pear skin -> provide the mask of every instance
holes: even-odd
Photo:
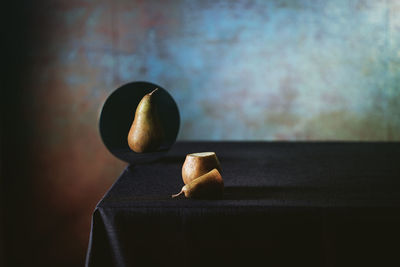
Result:
[[[140,153],[155,151],[159,148],[162,143],[164,139],[164,132],[162,127],[160,121],[158,114],[157,107],[153,98],[153,94],[159,89],[157,88],[144,96],[139,103],[136,109],[134,120],[129,131],[127,139],[129,147],[135,152]]]
[[[187,184],[204,174],[210,171],[215,168],[221,173],[221,169],[220,164],[215,152],[201,152],[199,153],[188,154],[182,167],[182,173],[183,183]]]
[[[174,198],[184,193],[185,197],[190,198],[196,198],[211,199],[220,198],[223,194],[224,183],[222,177],[217,169],[214,169],[201,176],[182,187],[181,192],[171,196]]]

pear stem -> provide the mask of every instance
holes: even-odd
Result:
[[[159,89],[157,88],[155,89],[149,93],[150,96]]]
[[[182,190],[177,194],[172,195],[172,198],[175,198],[179,196],[183,193],[183,190]]]

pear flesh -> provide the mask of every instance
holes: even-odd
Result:
[[[157,88],[144,96],[139,103],[136,109],[134,120],[129,131],[127,139],[129,147],[134,151],[138,153],[150,152],[155,151],[159,148],[163,141],[164,137],[163,131],[158,114],[157,107],[153,98],[153,94],[159,89]]]
[[[222,177],[217,169],[214,169],[203,175],[193,180],[189,183],[182,187],[181,192],[171,196],[174,198],[179,196],[183,194],[188,198],[196,198],[211,199],[220,198],[223,194],[224,183]]]

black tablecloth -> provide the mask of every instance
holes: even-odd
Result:
[[[93,214],[92,228],[86,266],[253,266],[296,266],[300,264],[310,266],[400,266],[400,143],[311,143],[269,142],[178,142],[165,158],[155,163],[127,167],[116,182],[99,203]],[[179,192],[182,186],[181,169],[186,154],[202,151],[215,151],[220,160],[225,187],[224,197],[220,200],[171,199],[171,194]]]

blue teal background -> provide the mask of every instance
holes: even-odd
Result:
[[[116,6],[123,10],[115,20],[117,29],[128,29],[119,31],[116,53],[108,58],[119,66],[114,78],[118,81],[126,81],[130,79],[143,79],[160,83],[170,90],[180,106],[183,121],[180,139],[249,140],[400,140],[400,118],[397,104],[400,99],[399,77],[400,43],[398,4],[393,1],[205,1],[170,2],[169,7],[145,4],[138,11],[144,18],[139,20],[140,25],[133,23],[132,9],[122,4]]]
[[[10,161],[21,164],[12,169],[23,170],[25,174],[16,174],[15,181],[26,181],[26,195],[21,196],[22,206],[32,203],[31,221],[27,227],[30,231],[31,244],[22,233],[19,242],[14,236],[16,251],[21,250],[20,244],[25,243],[28,251],[34,255],[33,262],[41,266],[74,266],[83,263],[90,229],[90,217],[96,203],[114,181],[125,165],[110,154],[101,142],[97,127],[98,114],[102,104],[113,90],[128,82],[142,80],[159,84],[170,92],[179,106],[182,122],[178,140],[307,140],[400,141],[400,0],[272,0],[204,1],[172,0],[162,1],[120,0],[116,1],[98,0],[49,1],[40,0],[30,4],[9,4],[12,9],[5,9],[10,16],[3,24],[10,29],[4,40],[9,49],[4,54],[8,74],[7,92],[11,97],[2,99],[17,119],[5,114],[11,126],[2,128],[9,149],[6,155]],[[16,233],[21,229],[10,223]],[[24,157],[13,151],[24,151]]]
[[[60,98],[65,94],[72,99],[66,101],[65,105],[72,104],[76,108],[64,108],[75,116],[79,114],[81,122],[92,124],[95,110],[112,90],[125,83],[135,80],[144,80],[157,83],[169,90],[178,103],[182,117],[181,140],[400,140],[400,114],[397,104],[400,99],[399,77],[400,57],[400,33],[399,2],[390,0],[334,1],[243,1],[161,1],[94,1],[76,1],[62,5],[48,4],[53,8],[43,14],[51,21],[44,30],[51,32],[51,39],[46,41],[46,48],[42,53],[48,60],[46,65],[37,69],[35,84],[39,87],[64,92],[54,95]],[[59,124],[67,123],[71,118],[54,115],[52,119]],[[89,105],[86,110],[78,109],[80,105]]]

